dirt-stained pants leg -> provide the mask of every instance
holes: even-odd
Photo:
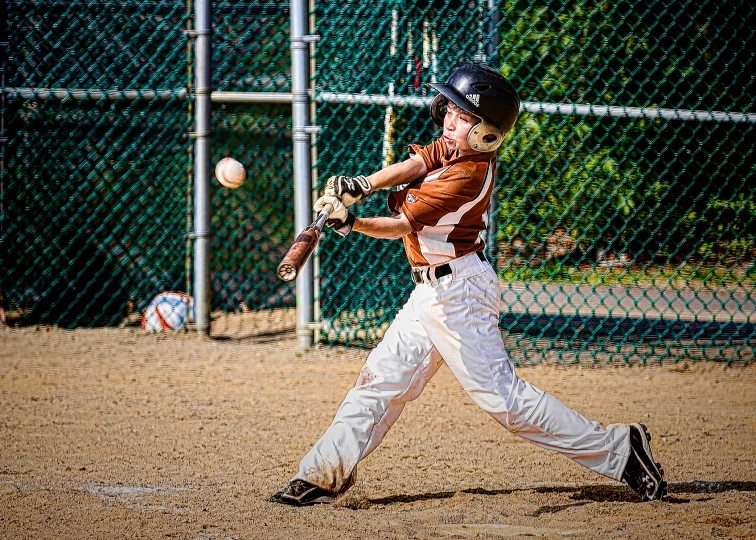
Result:
[[[589,469],[617,480],[621,478],[629,453],[629,427],[624,424],[613,424],[604,428],[598,423],[587,419],[545,392],[518,378],[506,352],[498,325],[499,307],[499,291],[498,278],[489,264],[469,256],[453,262],[454,273],[434,285],[419,285],[416,290],[417,301],[425,307],[418,311],[421,323],[450,369],[476,403],[507,429],[538,446],[559,452]]]
[[[380,344],[371,353],[361,371],[356,384],[349,392],[337,412],[332,424],[302,460],[294,479],[302,479],[332,493],[340,493],[350,486],[351,476],[360,460],[364,458],[378,446],[387,432],[400,415],[406,403],[417,398],[443,362],[420,323],[416,312],[413,294],[391,324]]]

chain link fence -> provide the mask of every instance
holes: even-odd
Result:
[[[248,177],[242,188],[230,191],[213,180],[212,219],[212,272],[211,305],[215,311],[232,312],[295,307],[294,287],[278,280],[276,269],[294,235],[294,208],[292,173],[291,105],[283,104],[218,103],[213,106],[213,132],[211,157],[215,162],[226,156],[234,157],[246,166]],[[291,92],[288,2],[254,2],[222,1],[211,4],[214,21],[212,65],[213,89],[224,92]]]
[[[506,2],[391,2],[319,6],[316,10],[318,31],[324,38],[318,47],[318,123],[325,127],[318,141],[320,186],[329,175],[367,173],[405,157],[408,142],[428,143],[441,132],[430,121],[428,83],[441,80],[459,63],[484,61],[499,68],[520,91],[525,110],[499,152],[499,178],[489,254],[501,277],[503,307],[501,325],[513,358],[519,362],[562,361],[643,361],[668,359],[753,359],[756,330],[754,283],[756,276],[756,162],[754,151],[754,102],[754,36],[748,23],[756,8],[749,2],[706,3],[698,8],[663,2],[527,1]],[[321,294],[324,339],[330,342],[369,343],[379,339],[412,288],[401,245],[357,236],[343,240],[329,237],[322,247]],[[386,214],[383,201],[377,199],[357,210],[358,215]]]
[[[186,278],[186,212],[191,163],[186,132],[190,124],[187,63],[188,42],[181,30],[188,24],[183,5],[169,2],[61,2],[49,0],[5,2],[3,76],[3,145],[2,163],[0,289],[9,310],[22,324],[45,323],[68,327],[117,324],[161,290],[184,289]]]
[[[167,290],[191,290],[191,246],[186,233],[192,230],[192,41],[187,31],[192,29],[193,2],[112,0],[85,2],[3,0],[2,168],[0,174],[0,301],[10,322],[21,324],[54,324],[66,327],[116,325],[140,313],[154,295]],[[214,108],[212,157],[231,155],[248,165],[250,176],[244,187],[232,192],[212,183],[213,224],[212,305],[214,310],[232,311],[294,306],[293,290],[276,279],[275,268],[293,231],[293,202],[291,198],[291,108],[286,106],[243,106],[225,103]],[[287,91],[289,87],[288,5],[282,2],[218,2],[214,4],[213,87],[225,91]]]
[[[487,256],[499,271],[502,287],[502,330],[514,360],[520,362],[561,361],[753,360],[756,337],[756,159],[754,155],[755,39],[749,24],[756,8],[745,0],[710,1],[694,7],[655,0],[643,2],[453,0],[417,2],[312,2],[312,32],[322,36],[315,49],[313,77],[314,122],[323,128],[313,143],[315,190],[331,175],[368,173],[405,158],[409,142],[428,144],[440,134],[428,114],[429,82],[442,81],[454,67],[466,61],[485,62],[502,71],[519,89],[524,111],[501,150]],[[14,324],[116,325],[163,290],[190,290],[192,210],[192,39],[192,2],[2,0],[2,117],[0,185],[0,299]],[[275,267],[293,237],[291,106],[286,104],[214,103],[212,160],[231,155],[247,166],[248,182],[233,192],[212,183],[212,308],[223,313],[294,306],[294,290],[275,278]],[[368,346],[379,339],[413,287],[400,243],[326,235],[320,248],[316,287],[323,342]],[[291,92],[289,15],[287,2],[213,2],[213,88],[225,92]],[[381,194],[356,208],[359,216],[386,214]]]

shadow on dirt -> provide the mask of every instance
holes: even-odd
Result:
[[[756,491],[756,482],[742,481],[710,482],[706,481],[691,481],[687,482],[678,482],[670,483],[668,489],[669,493],[721,493],[730,491],[747,492],[751,492]]]
[[[559,505],[547,506],[543,506],[530,515],[532,517],[538,517],[543,514],[553,514],[564,510],[581,506],[585,505],[590,503],[590,501],[583,501],[574,503]]]
[[[556,493],[571,494],[570,498],[577,501],[586,501],[573,504],[546,506],[539,508],[534,515],[558,512],[574,506],[581,506],[590,502],[618,502],[641,503],[637,495],[627,486],[619,484],[617,485],[590,485],[573,487],[567,486],[560,486],[538,487],[532,490],[527,488],[493,490],[480,488],[412,495],[400,495],[368,500],[372,504],[389,505],[429,500],[450,498],[459,493],[490,496],[503,495],[509,495],[516,492],[532,491],[545,494]],[[689,503],[690,499],[679,497],[680,494],[706,494],[721,493],[730,491],[749,492],[756,491],[756,482],[740,482],[734,481],[720,482],[691,481],[687,482],[673,482],[668,485],[668,494],[663,501],[670,504],[684,504]],[[711,498],[698,499],[697,502],[711,500]]]
[[[638,503],[642,502],[634,491],[625,485],[590,485],[558,490],[565,493],[571,493],[570,498],[574,500],[593,502],[617,502]],[[665,502],[673,504],[680,504],[689,503],[690,499],[682,499],[672,496],[668,488],[668,495],[664,498]],[[557,490],[548,490],[544,491],[537,489],[538,492],[554,492]]]
[[[281,330],[269,331],[265,331],[256,333],[242,334],[230,336],[228,335],[211,335],[211,339],[218,341],[229,341],[243,343],[271,343],[289,340],[296,335],[296,329],[294,327]]]
[[[508,495],[520,490],[513,489],[511,490],[486,490],[477,488],[458,491],[452,491],[411,495],[403,494],[368,500],[372,504],[389,505],[394,504],[409,503],[421,501],[452,498],[459,493],[465,493],[491,495]]]

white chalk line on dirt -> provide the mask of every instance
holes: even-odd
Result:
[[[95,495],[103,495],[108,497],[137,496],[148,495],[166,492],[167,493],[183,491],[190,491],[192,488],[165,486],[85,486],[84,489],[88,492]]]
[[[161,504],[152,504],[141,502],[141,497],[147,496],[170,495],[177,495],[181,492],[193,491],[193,488],[185,487],[163,486],[93,486],[84,486],[83,490],[103,500],[112,501],[114,500],[124,504],[131,509],[151,511],[171,512],[180,513],[185,512],[189,509],[185,507],[172,507]]]
[[[434,527],[436,533],[450,536],[477,537],[482,534],[506,537],[526,536],[545,537],[557,535],[564,536],[570,536],[590,532],[586,530],[563,530],[559,529],[509,525],[505,524],[462,524],[460,525],[444,525]]]

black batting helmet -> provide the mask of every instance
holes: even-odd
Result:
[[[477,64],[464,64],[452,72],[443,84],[430,84],[440,93],[431,102],[431,115],[436,125],[443,126],[443,109],[449,100],[465,111],[481,119],[470,131],[467,142],[475,151],[488,152],[495,150],[501,143],[504,137],[513,127],[518,117],[520,102],[518,95],[511,83],[501,74],[488,66]]]

